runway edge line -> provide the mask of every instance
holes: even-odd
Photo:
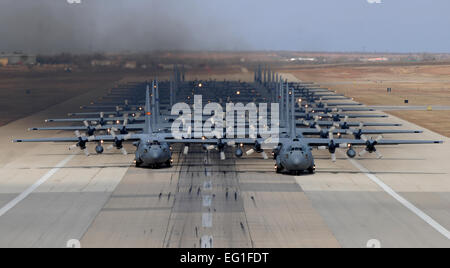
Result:
[[[41,185],[44,183],[63,167],[71,160],[75,157],[75,154],[72,154],[60,162],[52,169],[45,174],[37,181],[32,185],[0,209],[0,218],[19,203],[26,198],[35,190]]]

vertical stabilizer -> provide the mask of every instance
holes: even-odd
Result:
[[[155,119],[156,113],[156,104],[155,97],[156,93],[155,89],[156,87],[155,80],[153,80],[152,83],[151,101],[151,112],[152,118],[153,120],[151,120],[152,124],[152,128],[156,128],[156,120],[153,119]]]
[[[151,123],[152,125],[151,119],[150,94],[150,86],[147,82],[146,88],[146,92],[145,111],[145,121],[144,134],[149,134],[153,133]]]
[[[154,116],[155,120],[155,124],[158,124],[160,120],[160,106],[159,89],[159,84],[157,78],[156,80],[156,92],[155,96],[156,104],[156,114]]]
[[[295,95],[295,91],[293,88],[291,96],[291,117],[290,132],[290,136],[291,138],[295,138],[296,136],[296,131],[295,114],[295,102],[296,104]]]
[[[289,103],[289,88],[287,80],[286,79],[285,88],[285,107],[284,105],[285,113],[285,118],[284,118],[286,125],[288,129],[288,132],[286,133],[290,133],[290,121],[289,112],[290,108]]]

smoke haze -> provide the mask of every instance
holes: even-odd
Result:
[[[379,4],[370,4],[365,0],[348,0],[344,1],[328,0],[141,0],[82,0],[82,4],[70,4],[65,0],[0,0],[0,51],[11,51],[20,50],[31,53],[86,52],[142,52],[156,50],[273,50],[411,52],[450,52],[450,18],[447,14],[450,9],[450,1],[446,0],[425,1],[421,0],[387,0]]]

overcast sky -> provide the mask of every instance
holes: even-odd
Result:
[[[61,52],[128,51],[147,51],[157,49],[216,50],[283,50],[318,51],[417,52],[450,52],[450,0],[382,0],[382,4],[372,3],[380,0],[199,0],[81,0],[82,4],[70,4],[65,0],[0,0],[0,51],[9,51],[20,50],[36,53]]]

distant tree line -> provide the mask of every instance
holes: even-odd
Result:
[[[37,55],[36,61],[40,64],[71,64],[81,66],[89,66],[92,60],[103,60],[107,58],[104,54],[100,53],[90,54],[79,54],[63,53],[52,55]]]

